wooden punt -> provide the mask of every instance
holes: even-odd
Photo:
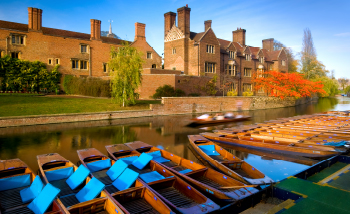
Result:
[[[20,195],[20,191],[24,189],[29,187],[30,185],[24,186],[16,188],[0,191],[0,213],[6,214],[25,213],[23,214],[30,213],[34,213],[30,209],[26,208],[29,203],[23,203]],[[0,160],[0,179],[13,178],[17,176],[23,176],[30,175],[30,184],[33,182],[36,176],[34,172],[28,167],[26,163],[19,159],[11,159],[9,160]],[[58,203],[55,199],[52,204],[45,213],[50,214],[66,213]]]
[[[215,169],[217,169],[225,174],[230,176],[244,183],[249,184],[262,184],[273,183],[274,181],[254,167],[230,153],[228,151],[212,142],[199,135],[189,135],[188,137],[191,145],[195,151]],[[215,151],[220,155],[210,155],[210,156],[200,149],[198,145],[203,146],[208,145],[212,145],[215,147]]]
[[[318,149],[314,149],[313,147],[308,148],[300,147],[296,143],[288,145],[280,145],[279,141],[272,142],[240,140],[236,138],[230,137],[226,135],[223,135],[211,133],[201,133],[202,136],[210,140],[230,145],[234,145],[247,147],[252,148],[258,148],[263,150],[272,151],[297,155],[305,157],[318,158],[324,158],[340,154],[340,152],[334,151],[326,151]]]
[[[151,191],[155,193],[158,197],[174,210],[176,210],[181,213],[202,213],[211,212],[219,209],[220,207],[211,200],[203,195],[189,184],[177,176],[164,166],[152,160],[141,170],[130,164],[129,164],[128,168],[133,170],[140,174],[138,181],[141,181],[145,186],[150,187]],[[139,178],[144,174],[153,172],[155,171],[165,178],[147,183]],[[117,160],[128,158],[141,155],[141,152],[136,155],[134,154],[122,156],[120,155]],[[144,144],[143,142],[137,141],[138,145]],[[146,149],[144,147],[140,149]]]
[[[154,159],[154,161],[164,166],[168,169],[175,174],[188,182],[207,196],[220,203],[225,202],[231,202],[240,200],[253,194],[259,191],[251,186],[245,187],[245,184],[226,175],[189,160],[185,159],[166,151],[152,146],[147,144],[151,149],[145,153],[154,153],[158,151],[160,156],[165,159]],[[127,144],[136,149],[138,148],[132,143]]]
[[[227,118],[220,120],[209,120],[197,119],[195,118],[191,120],[194,121],[187,125],[188,126],[198,126],[205,125],[216,124],[225,123],[236,122],[241,121],[248,120],[252,117],[248,116],[243,116],[239,118],[233,118],[229,119]]]

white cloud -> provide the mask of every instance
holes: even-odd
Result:
[[[343,33],[336,34],[333,36],[346,37],[350,36],[350,32],[347,32]]]

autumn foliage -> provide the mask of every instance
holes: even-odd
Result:
[[[261,75],[256,75],[253,79],[253,83],[255,83],[255,89],[258,90],[262,88],[267,92],[269,96],[280,97],[282,100],[286,97],[296,97],[294,98],[308,97],[318,93],[321,94],[327,94],[323,89],[323,84],[321,84],[321,81],[315,82],[305,79],[304,80],[304,75],[297,73],[283,73],[275,71],[268,71]]]

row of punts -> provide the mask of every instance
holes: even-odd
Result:
[[[85,149],[77,151],[80,162],[79,167],[56,152],[37,156],[39,170],[37,176],[21,159],[4,160],[0,161],[0,201],[1,213],[7,214],[14,213],[129,213],[207,213],[219,210],[222,204],[234,204],[258,192],[261,185],[275,182],[252,166],[201,136],[189,136],[191,144],[197,151],[215,165],[217,171],[190,160],[185,159],[166,151],[139,141],[106,146],[108,157],[94,148]]]

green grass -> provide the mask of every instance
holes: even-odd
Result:
[[[91,112],[115,111],[126,110],[136,110],[149,109],[149,104],[160,104],[160,101],[152,100],[143,100],[137,101],[136,105],[123,108],[119,105],[112,102],[111,99],[83,98],[52,97],[38,96],[0,96],[0,117],[15,116],[37,115],[48,114],[82,113]]]

